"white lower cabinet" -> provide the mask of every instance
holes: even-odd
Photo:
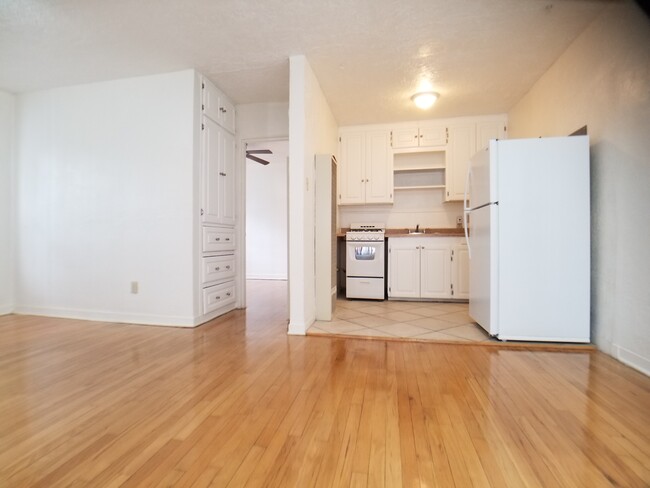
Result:
[[[229,281],[227,282],[207,287],[203,289],[203,313],[206,314],[229,307],[226,311],[234,308],[236,303],[235,282],[233,281]]]
[[[467,243],[463,242],[452,247],[452,258],[451,274],[452,292],[453,298],[460,299],[469,299],[469,255]]]
[[[236,246],[234,229],[229,227],[219,227],[203,226],[202,233],[201,281],[202,289],[202,314],[209,314],[215,312],[222,314],[234,309],[236,305],[236,265],[235,252]]]
[[[468,290],[464,296],[459,296],[455,289],[465,287],[468,282],[468,267],[466,261],[466,253],[462,259],[456,259],[466,247],[461,244],[461,239],[456,237],[397,237],[388,239],[389,258],[388,273],[388,298],[431,299],[447,299],[468,298]],[[457,267],[464,259],[465,265],[461,267]]]

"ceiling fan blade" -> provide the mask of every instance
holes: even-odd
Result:
[[[259,163],[263,165],[268,165],[269,163],[270,162],[265,160],[249,154],[247,154],[246,157],[247,158],[251,160]]]
[[[258,150],[246,150],[246,153],[249,154],[273,154],[271,150],[267,149],[260,149]]]

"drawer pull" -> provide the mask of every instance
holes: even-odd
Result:
[[[227,296],[231,296],[231,292],[227,292],[226,294]]]
[[[230,265],[227,265],[226,268],[228,270],[231,268]]]
[[[216,237],[215,240],[216,241],[220,241],[220,237]]]
[[[230,238],[227,238],[224,240],[229,241],[230,241]]]
[[[217,300],[219,300],[222,298],[220,296],[216,296],[215,298],[215,302]]]
[[[219,271],[220,269],[220,267],[216,267],[215,270],[215,271]]]

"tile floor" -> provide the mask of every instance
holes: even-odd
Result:
[[[308,331],[309,335],[335,334],[366,337],[409,338],[421,340],[479,342],[492,340],[483,329],[471,320],[467,313],[468,303],[413,302],[397,301],[384,301],[348,300],[343,298],[337,300],[333,321],[316,321]]]

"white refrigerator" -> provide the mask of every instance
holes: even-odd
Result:
[[[588,136],[502,140],[491,140],[488,148],[479,152],[471,159],[467,177],[464,219],[470,221],[468,241],[470,257],[470,316],[491,335],[501,340],[513,340],[585,343],[590,341],[590,192]]]

